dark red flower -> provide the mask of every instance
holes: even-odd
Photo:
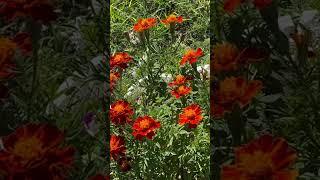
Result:
[[[132,128],[133,130],[132,134],[137,140],[141,140],[145,137],[149,139],[152,139],[155,134],[155,130],[161,127],[160,123],[156,121],[152,118],[149,116],[141,116],[143,117],[138,117],[134,123]]]
[[[267,7],[271,5],[272,4],[272,0],[254,0],[253,3],[257,9],[262,9]]]
[[[235,165],[226,165],[222,167],[222,171],[221,175],[223,180],[234,180],[236,176],[236,178],[240,180],[296,180],[299,174],[297,170],[291,168],[297,158],[297,154],[288,144],[285,139],[281,138],[275,138],[270,135],[263,135],[247,144],[242,146],[235,149]]]
[[[1,0],[0,3],[0,13],[6,20],[11,21],[17,18],[21,17],[26,18],[30,17],[36,21],[39,21],[43,23],[47,23],[57,18],[57,14],[54,11],[54,6],[52,1],[50,0]]]
[[[4,149],[0,150],[0,175],[2,175],[8,179],[18,179],[25,180],[29,179],[38,180],[46,179],[50,180],[57,179],[66,179],[67,174],[73,165],[75,149],[72,147],[61,147],[64,137],[63,133],[57,128],[48,124],[33,124],[31,123],[18,128],[11,134],[2,138],[4,147]]]
[[[87,180],[110,180],[110,175],[107,175],[105,176],[101,174],[97,174],[97,175],[91,177]]]
[[[199,48],[196,50],[191,49],[186,52],[182,58],[180,62],[180,66],[181,66],[187,63],[188,61],[191,64],[196,63],[198,60],[198,58],[204,55],[202,50],[203,49]]]
[[[201,116],[202,111],[200,106],[196,104],[192,104],[183,109],[183,111],[179,116],[179,124],[182,125],[188,124],[188,127],[191,128],[196,128],[197,126],[203,118],[202,114]]]
[[[125,146],[125,141],[123,137],[114,135],[111,135],[110,142],[110,153],[111,159],[118,160],[120,157],[125,156],[126,147]]]
[[[112,104],[111,103],[110,112],[110,118],[112,122],[116,125],[123,125],[130,122],[131,121],[131,117],[134,113],[132,108],[129,103],[123,100],[119,100]]]
[[[124,69],[128,67],[128,63],[132,61],[133,59],[128,53],[124,52],[117,52],[119,53],[115,53],[110,59],[110,69],[112,69],[116,67],[118,67],[122,69]]]

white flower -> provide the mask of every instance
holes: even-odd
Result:
[[[163,73],[160,75],[161,77],[164,81],[164,82],[169,83],[172,79],[172,75],[170,74]]]
[[[278,18],[278,22],[280,30],[288,37],[290,36],[290,34],[294,32],[295,28],[295,26],[291,17],[292,16],[286,15],[288,16],[282,16]]]
[[[310,27],[316,18],[316,17],[318,13],[318,11],[316,10],[308,10],[303,12],[301,17],[300,20],[300,21],[304,26],[309,27]]]

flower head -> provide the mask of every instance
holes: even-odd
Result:
[[[160,123],[153,119],[152,117],[148,116],[141,116],[143,117],[138,117],[134,123],[132,129],[133,127],[133,131],[132,133],[135,138],[139,140],[141,140],[145,137],[149,139],[152,139],[155,134],[155,130],[161,127]]]
[[[30,17],[36,21],[39,21],[43,23],[47,23],[51,21],[56,19],[57,17],[56,13],[54,11],[54,6],[51,0],[1,0],[0,5],[0,13],[7,21],[11,21],[17,18],[21,17],[26,18]]]
[[[129,103],[123,100],[119,100],[112,104],[111,103],[110,114],[110,118],[112,122],[116,125],[123,125],[131,121],[131,117],[134,113],[132,108]]]
[[[178,99],[183,96],[185,96],[189,94],[192,90],[192,88],[188,86],[184,85],[180,85],[182,86],[179,86],[171,91],[171,94],[177,98]]]
[[[164,24],[167,25],[178,23],[182,23],[183,22],[183,18],[182,16],[178,16],[178,18],[176,15],[172,14],[170,15],[165,19],[160,21]]]
[[[202,111],[200,106],[196,104],[192,104],[183,109],[183,111],[179,116],[179,124],[182,125],[188,124],[188,127],[191,128],[196,128],[197,126],[203,118],[202,114],[201,116]]]
[[[116,81],[118,81],[119,80],[121,75],[120,74],[120,73],[113,71],[111,71],[110,74],[110,90],[112,91],[113,90],[115,85],[116,85]]]
[[[187,78],[183,75],[179,74],[180,75],[177,75],[174,81],[173,81],[168,84],[170,87],[175,86],[177,86],[185,84],[187,82]]]
[[[232,71],[237,69],[238,67],[238,61],[237,63],[239,52],[238,48],[234,45],[229,43],[224,42],[224,43],[216,45],[213,50],[213,64],[214,72],[228,71]]]
[[[239,105],[241,109],[242,108],[250,103],[251,101],[254,97],[262,88],[262,82],[257,80],[248,81],[248,83],[244,78],[240,77],[232,77],[224,79],[221,83],[220,81],[220,83],[214,94],[213,103],[212,101],[213,107],[213,115],[219,117],[223,116],[225,112],[231,112],[234,106],[235,105]]]
[[[0,79],[11,77],[14,73],[12,70],[14,69],[15,65],[13,62],[13,58],[15,54],[17,46],[13,41],[7,38],[0,38]]]
[[[270,135],[263,135],[247,144],[242,146],[235,149],[235,164],[223,166],[222,171],[222,180],[233,180],[235,176],[240,180],[249,180],[254,179],[261,180],[268,179],[295,180],[298,175],[298,171],[293,169],[289,169],[294,163],[297,158],[297,154],[288,144],[283,138],[275,138]]]
[[[180,62],[180,64],[181,66],[187,63],[188,61],[191,64],[196,63],[199,57],[203,56],[203,52],[201,48],[199,48],[196,50],[191,49],[186,52],[182,58]]]
[[[63,133],[57,128],[47,124],[34,124],[30,123],[18,128],[11,134],[3,138],[2,137],[4,149],[0,150],[0,173],[9,179],[64,179],[68,172],[72,167],[75,150],[73,147],[61,147],[64,137]]]
[[[130,63],[133,59],[128,53],[124,52],[117,52],[119,53],[115,53],[110,59],[110,69],[114,69],[116,67],[120,67],[118,68],[124,69],[128,67],[128,63]]]
[[[125,146],[125,141],[123,137],[114,135],[111,135],[110,140],[110,155],[112,159],[117,160],[121,157],[124,156],[125,156],[126,147]]]
[[[242,2],[243,4],[244,0],[225,0],[224,3],[224,10],[229,13],[233,13],[234,10],[241,5]]]
[[[157,21],[155,18],[147,18],[145,19],[138,19],[138,22],[134,25],[133,30],[137,32],[142,32],[151,28],[152,27],[154,27],[156,25]]]

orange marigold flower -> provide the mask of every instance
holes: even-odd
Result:
[[[161,127],[160,122],[158,122],[151,117],[149,116],[141,116],[143,117],[138,117],[134,123],[132,129],[133,127],[133,131],[132,133],[134,137],[138,140],[142,140],[145,137],[151,140],[155,134],[155,130]]]
[[[257,9],[262,9],[267,7],[272,4],[272,0],[254,0],[253,3]]]
[[[111,71],[110,74],[110,90],[112,91],[115,85],[116,85],[116,81],[120,78],[120,73],[113,71]]]
[[[181,66],[187,63],[188,61],[191,64],[195,63],[196,61],[197,63],[198,58],[202,56],[203,56],[203,52],[201,48],[199,48],[196,50],[191,49],[186,52],[182,58],[182,61],[181,59],[180,64]]]
[[[0,38],[0,79],[11,77],[14,74],[12,70],[14,69],[15,65],[13,62],[13,58],[15,54],[17,46],[16,45],[13,41],[7,38]]]
[[[187,78],[183,75],[180,74],[176,76],[176,79],[168,84],[170,87],[175,86],[183,85],[184,84],[187,82]]]
[[[49,0],[1,0],[0,3],[0,12],[1,16],[5,17],[6,20],[11,21],[17,18],[22,17],[26,18],[30,17],[35,20],[44,23],[46,23],[56,19],[57,17],[56,13],[54,12],[54,8],[53,1]]]
[[[197,104],[192,104],[183,109],[183,114],[182,112],[179,116],[179,124],[182,125],[188,124],[188,127],[191,128],[196,128],[197,126],[203,118],[202,114],[201,116],[202,111],[200,106]]]
[[[231,13],[245,1],[243,0],[225,0],[224,3],[224,10],[229,13]]]
[[[228,71],[232,71],[237,69],[238,64],[237,60],[238,60],[239,51],[237,47],[234,45],[233,44],[224,42],[224,43],[216,45],[213,50],[213,64],[214,72]]]
[[[125,146],[125,141],[123,137],[114,135],[111,135],[110,140],[110,155],[113,160],[118,160],[120,157],[125,156],[126,147]]]
[[[155,26],[157,22],[156,18],[144,18],[146,19],[141,18],[137,20],[139,21],[134,25],[133,30],[137,32],[142,32],[146,30],[150,29],[150,28]]]
[[[181,97],[186,95],[190,93],[192,89],[192,88],[185,85],[182,85],[176,88],[171,91],[171,94],[177,98],[178,99]]]
[[[112,122],[116,125],[123,125],[131,121],[131,117],[134,113],[132,108],[129,103],[123,100],[119,100],[112,104],[111,103],[110,112],[110,118]]]
[[[178,16],[178,18],[176,15],[172,14],[170,15],[165,19],[160,21],[163,22],[161,23],[168,25],[176,23],[181,23],[183,22],[183,18],[182,16]]]
[[[231,112],[234,106],[235,105],[239,105],[241,109],[242,108],[250,103],[253,98],[262,88],[262,82],[258,80],[254,80],[247,82],[244,78],[240,77],[232,77],[224,79],[220,84],[214,93],[213,103],[212,101],[213,106],[212,111],[213,109],[213,115],[219,117],[223,116],[225,112]]]
[[[118,67],[124,69],[128,67],[128,63],[130,63],[133,59],[128,53],[124,52],[117,52],[119,53],[115,53],[110,59],[110,68],[112,69],[116,67]]]
[[[293,165],[297,158],[297,154],[288,144],[285,139],[281,138],[275,138],[270,135],[263,135],[258,138],[245,145],[242,146],[235,149],[235,164],[223,166],[222,171],[222,180],[234,180],[235,177],[240,180],[254,180],[252,179],[262,180],[266,179],[271,180],[296,180],[299,171],[289,168]]]
[[[16,44],[21,51],[24,56],[30,56],[32,52],[32,46],[31,35],[29,33],[23,32],[19,32],[21,33],[17,33],[13,39],[12,39]]]
[[[4,176],[7,179],[65,179],[68,171],[72,168],[73,165],[75,149],[72,147],[61,147],[64,137],[63,133],[57,128],[48,124],[36,124],[30,123],[18,128],[11,134],[2,138],[4,147],[4,149],[0,150],[0,174]]]
[[[89,180],[110,180],[110,175],[107,175],[105,176],[101,174],[97,174],[97,175],[90,177]]]

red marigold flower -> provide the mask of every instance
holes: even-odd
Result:
[[[201,116],[202,111],[200,106],[196,104],[192,104],[183,109],[183,114],[182,112],[179,116],[179,124],[182,125],[188,124],[188,127],[191,128],[196,128],[197,126],[203,118],[202,114]]]
[[[250,103],[253,98],[262,88],[262,82],[258,80],[254,80],[247,82],[244,78],[240,77],[232,77],[224,79],[222,82],[220,82],[219,86],[215,92],[214,91],[214,96],[212,104],[213,105],[212,112],[213,110],[213,115],[219,117],[223,116],[225,112],[231,112],[233,108],[236,104],[240,106],[240,108],[242,108]]]
[[[258,62],[264,59],[268,56],[268,53],[261,49],[255,48],[245,48],[241,50],[240,50],[234,45],[230,43],[226,42],[225,42],[221,44],[217,44],[213,49],[213,68],[215,73],[219,73],[224,71],[228,72],[229,71],[234,71],[243,66],[249,63]]]
[[[176,88],[171,91],[171,94],[177,98],[178,99],[181,97],[186,95],[190,93],[192,89],[192,88],[185,85],[182,85]]]
[[[224,42],[224,43],[216,45],[213,49],[213,64],[214,72],[228,71],[232,71],[237,69],[238,67],[238,61],[237,63],[239,52],[238,48],[234,45],[229,43]]]
[[[112,122],[116,125],[123,125],[131,121],[131,117],[134,113],[132,108],[129,103],[123,100],[119,100],[112,104],[111,103],[110,112],[110,118]]]
[[[242,146],[235,149],[235,164],[223,166],[222,171],[222,180],[234,180],[235,177],[240,180],[246,180],[257,179],[261,180],[265,179],[284,180],[296,180],[298,175],[298,171],[294,169],[290,169],[292,165],[293,165],[297,158],[297,154],[288,144],[285,139],[281,138],[275,138],[270,135],[263,135],[258,138],[245,145]]]
[[[143,117],[138,117],[134,123],[132,129],[133,127],[133,133],[132,131],[133,136],[138,140],[142,140],[144,136],[145,137],[151,140],[155,134],[155,130],[161,127],[160,122],[158,122],[151,117],[149,116],[141,116]]]
[[[183,75],[180,74],[176,76],[176,79],[168,84],[170,87],[175,86],[183,85],[184,84],[187,82],[187,78]]]
[[[183,18],[182,16],[178,16],[178,18],[176,15],[172,14],[170,15],[165,19],[160,21],[163,22],[161,23],[168,25],[177,23],[181,23],[183,22]]]
[[[155,26],[157,22],[156,18],[147,18],[143,19],[142,18],[138,19],[138,22],[134,25],[133,30],[137,32],[142,32],[146,30],[150,29],[150,28]]]
[[[203,56],[203,52],[201,48],[196,49],[198,50],[193,50],[191,49],[186,52],[182,58],[182,61],[181,59],[180,64],[181,66],[187,63],[188,61],[191,64],[195,63],[196,61],[197,63],[198,58],[202,56]]]
[[[124,52],[117,52],[119,53],[115,53],[110,59],[110,69],[112,69],[116,67],[118,67],[122,69],[124,69],[128,67],[128,63],[130,63],[133,59],[128,53]]]
[[[123,137],[114,135],[111,135],[110,142],[110,155],[112,159],[117,160],[122,156],[125,156],[126,147],[125,146],[125,141]]]
[[[20,17],[24,17],[25,18],[30,17],[36,21],[39,21],[43,23],[47,23],[51,21],[56,19],[57,17],[56,13],[54,11],[54,6],[51,0],[1,0],[0,3],[0,13],[4,18],[5,16],[6,20],[11,21],[15,19]]]
[[[97,174],[97,175],[90,177],[89,180],[110,180],[110,175],[107,175],[105,176],[101,174]]]
[[[4,176],[7,179],[65,179],[68,171],[72,168],[75,150],[73,147],[61,147],[64,137],[63,133],[57,128],[48,124],[36,124],[30,123],[18,128],[11,134],[2,138],[4,147],[5,148],[0,150],[0,174]]]
[[[21,33],[17,33],[13,39],[12,39],[16,44],[21,51],[24,56],[30,56],[32,52],[32,43],[30,34],[25,32],[19,32]]]
[[[243,0],[225,0],[224,3],[224,10],[229,13],[231,13],[245,1]]]
[[[112,91],[115,85],[116,85],[116,81],[120,78],[120,73],[113,71],[111,71],[110,74],[110,90]]]
[[[262,9],[267,7],[271,5],[272,4],[272,0],[254,0],[253,3],[257,9]]]
[[[13,58],[15,54],[17,46],[16,45],[14,42],[7,38],[0,38],[0,79],[8,78],[13,76],[14,74],[13,69],[15,68],[15,64],[13,62]]]

